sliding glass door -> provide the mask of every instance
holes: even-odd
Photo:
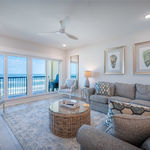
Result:
[[[27,59],[26,57],[12,56],[8,56],[8,97],[15,97],[27,95]]]
[[[4,56],[2,55],[0,55],[0,97],[2,97],[3,99],[4,93]]]
[[[45,59],[33,58],[32,59],[32,93],[35,94],[45,93],[46,91],[46,61]]]
[[[59,75],[59,69],[63,67],[60,67],[60,61],[57,61],[53,60],[34,57],[29,56],[13,55],[5,53],[1,53],[0,56],[0,96],[3,98],[8,99],[25,96],[31,96],[37,94],[44,94],[48,92],[50,92],[57,91],[59,87],[59,84],[61,84],[59,80],[61,78],[62,80],[62,74],[60,73]]]
[[[59,86],[59,61],[56,61],[48,60],[48,90],[49,92],[53,91],[58,90]]]

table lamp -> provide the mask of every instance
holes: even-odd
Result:
[[[90,87],[89,79],[87,78],[91,77],[92,74],[91,71],[85,71],[84,74],[85,78],[86,76],[85,85],[84,86],[88,88]]]

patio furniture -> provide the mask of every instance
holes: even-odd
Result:
[[[76,87],[76,80],[72,79],[67,79],[64,86],[61,86],[58,92],[61,94],[69,95],[70,99],[71,98],[73,90],[74,91]]]
[[[78,101],[80,107],[74,109],[68,108],[59,105],[62,100],[59,101],[55,102],[54,103],[50,105],[49,111],[50,119],[50,128],[53,133],[57,136],[63,137],[64,138],[68,138],[75,137],[78,130],[83,124],[87,124],[90,125],[90,108],[89,104],[87,104],[81,101]]]
[[[49,91],[49,93],[51,88],[53,92],[55,90],[53,89],[58,89],[59,85],[59,74],[58,75],[57,73],[56,78],[54,81],[49,80],[49,89],[48,87]]]

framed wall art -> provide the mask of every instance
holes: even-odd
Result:
[[[104,73],[107,74],[124,74],[125,72],[125,51],[126,47],[124,46],[120,46],[122,47],[116,47],[105,50],[104,55]]]
[[[150,41],[146,41],[148,42],[143,42],[134,44],[134,64],[133,69],[134,67],[134,74],[150,74]]]

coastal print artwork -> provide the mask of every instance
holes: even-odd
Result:
[[[104,65],[104,70],[105,74],[124,74],[124,56],[125,46],[123,46],[119,47],[111,48],[105,51],[105,57],[104,62],[105,60]]]
[[[150,42],[143,42],[141,43],[136,43],[134,47],[134,73],[137,74],[150,74]]]
[[[143,52],[143,59],[146,67],[149,67],[150,65],[150,49],[149,49]]]

